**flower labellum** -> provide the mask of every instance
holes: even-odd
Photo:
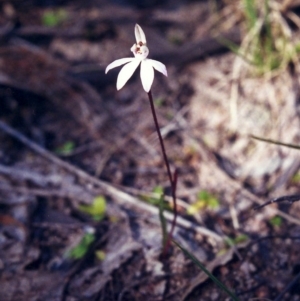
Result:
[[[114,68],[125,64],[119,73],[117,80],[117,90],[120,90],[126,83],[140,64],[141,64],[140,74],[142,83],[144,89],[147,93],[150,91],[154,78],[154,69],[162,73],[167,77],[167,71],[165,65],[158,61],[147,58],[149,53],[149,50],[146,44],[146,38],[144,33],[141,27],[137,23],[135,26],[135,33],[136,43],[130,48],[135,57],[128,58],[124,58],[116,60],[107,66],[105,73]]]

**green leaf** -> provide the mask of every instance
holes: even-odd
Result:
[[[269,220],[269,221],[272,226],[276,227],[280,227],[282,223],[282,218],[279,216],[275,216],[273,217]]]
[[[152,190],[155,195],[158,195],[153,197],[146,196],[142,196],[142,199],[151,204],[156,206],[160,206],[160,202],[161,196],[164,192],[163,189],[163,187],[159,185],[153,188],[155,189]],[[169,208],[169,204],[163,202],[165,208]]]
[[[240,301],[236,295],[221,282],[211,273],[207,270],[203,264],[191,253],[186,249],[179,244],[179,243],[174,240],[173,241],[182,251],[185,255],[193,261],[195,265],[199,268],[206,274],[207,274],[210,279],[219,287],[224,291],[235,301]]]
[[[160,98],[156,98],[154,101],[154,102],[157,107],[161,107],[163,105],[164,101],[165,101],[163,97],[158,97]]]
[[[254,1],[252,0],[244,0],[244,6],[243,4],[244,10],[244,11],[247,21],[249,30],[250,29],[252,29],[255,25],[257,21],[257,13]]]
[[[249,238],[246,234],[239,234],[234,240],[236,245],[237,244],[242,243],[247,241]]]
[[[57,9],[59,10],[51,10],[45,11],[42,17],[42,23],[44,26],[53,27],[60,25],[60,24],[68,18],[66,10],[62,9]]]
[[[162,231],[162,245],[164,250],[165,244],[166,246],[168,236],[167,231],[167,225],[166,220],[164,216],[164,211],[165,207],[164,202],[164,194],[161,194],[161,196],[159,202],[159,217],[161,225]]]
[[[197,213],[201,210],[205,208],[212,209],[212,210],[217,209],[220,205],[220,203],[218,199],[207,191],[203,190],[198,193],[197,200],[187,208],[187,214],[192,215],[196,214]]]
[[[86,253],[88,251],[89,247],[91,244],[95,239],[95,235],[92,233],[86,233],[83,237],[79,244],[67,252],[66,257],[73,259],[79,259],[83,257]]]
[[[92,204],[90,205],[81,205],[79,206],[79,210],[92,216],[92,217],[95,221],[99,221],[103,219],[106,212],[106,199],[102,196],[98,196],[96,197],[95,197]]]
[[[159,185],[155,187],[154,186],[153,192],[159,195],[163,194],[163,187]]]
[[[249,239],[247,235],[243,234],[239,234],[238,236],[234,238],[228,237],[227,236],[224,240],[227,245],[231,247],[232,247],[239,244],[244,242],[248,240]]]
[[[300,173],[298,172],[292,177],[291,182],[294,184],[298,184],[300,181]]]
[[[298,43],[294,46],[295,48],[296,53],[300,53],[300,43]]]
[[[97,250],[95,253],[95,254],[98,260],[99,259],[101,261],[103,261],[106,257],[106,253],[105,252],[101,250]]]
[[[73,151],[75,147],[75,143],[72,141],[68,141],[65,143],[60,147],[56,149],[56,153],[63,155],[69,155]]]

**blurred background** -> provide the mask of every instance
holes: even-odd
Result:
[[[195,256],[242,300],[261,298],[300,301],[299,278],[299,164],[299,150],[255,140],[251,135],[295,145],[299,145],[299,51],[300,1],[210,0],[195,1],[75,0],[25,0],[5,1],[0,2],[0,301],[27,300],[225,300],[228,296],[216,287],[178,248],[172,246],[166,259],[161,258],[161,231],[157,208],[163,194],[166,220],[171,223],[173,211],[169,184],[147,97],[142,87],[138,69],[121,91],[115,90],[119,67],[105,75],[105,67],[116,59],[133,56],[130,49],[135,42],[134,27],[137,22],[145,32],[150,53],[149,58],[159,60],[167,66],[168,78],[156,71],[152,90],[159,123],[172,171],[178,170],[177,198],[179,214],[174,238]],[[279,202],[256,212],[252,208],[269,200],[292,194],[293,203]]]

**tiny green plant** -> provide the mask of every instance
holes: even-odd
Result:
[[[83,258],[89,249],[90,245],[94,242],[95,238],[95,235],[93,229],[91,229],[85,233],[81,240],[78,244],[68,251],[66,252],[65,256],[68,258],[77,260]]]
[[[103,261],[106,257],[106,253],[102,250],[97,250],[95,253],[96,258],[101,261]]]
[[[152,190],[153,194],[153,196],[142,196],[143,200],[144,200],[148,203],[158,206],[160,204],[160,200],[161,196],[163,193],[163,187],[159,185],[153,188],[155,189]]]
[[[257,21],[257,14],[255,1],[251,0],[243,0],[242,2],[243,8],[244,6],[244,11],[248,28],[251,29],[254,27]]]
[[[292,178],[291,180],[292,184],[298,184],[300,181],[300,174],[298,171]]]
[[[245,234],[240,234],[233,238],[229,237],[227,237],[225,238],[225,242],[228,246],[232,247],[244,242],[245,242],[250,238]]]
[[[163,187],[159,185],[155,187],[154,186],[153,193],[155,194],[155,198],[154,196],[143,196],[143,199],[147,202],[153,205],[158,206],[159,210],[159,216],[162,232],[162,245],[165,246],[168,237],[167,234],[167,225],[166,221],[164,217],[164,210],[166,209],[170,209],[170,208],[169,204],[165,202],[164,198],[164,194]]]
[[[197,196],[197,200],[187,208],[187,214],[192,215],[193,215],[204,209],[209,209],[213,210],[217,209],[220,205],[220,203],[218,199],[206,190],[202,190],[204,191],[200,191]]]
[[[155,187],[154,187],[152,191],[152,195],[142,195],[141,198],[146,202],[158,207],[161,206],[163,206],[165,210],[166,209],[170,210],[171,208],[169,204],[163,200],[162,202],[161,199],[161,198],[164,194],[163,187],[159,185]]]
[[[57,10],[46,10],[42,16],[42,23],[44,26],[51,27],[55,27],[61,25],[68,17],[67,11],[61,8]]]
[[[165,205],[164,204],[164,194],[161,194],[160,200],[159,203],[159,216],[162,232],[162,246],[166,246],[167,241],[168,237],[167,230],[167,225],[166,220],[164,216]]]
[[[269,220],[269,221],[272,226],[277,228],[281,226],[282,224],[282,218],[279,216],[275,216],[273,217]]]
[[[75,147],[75,143],[72,141],[68,141],[66,142],[61,146],[56,149],[56,153],[60,155],[70,155],[73,151]]]
[[[162,97],[158,97],[160,98],[157,98],[154,100],[155,104],[157,107],[161,107],[162,106],[164,102],[164,98]]]
[[[100,221],[104,218],[106,211],[106,201],[105,197],[101,196],[96,196],[98,197],[95,197],[91,205],[80,205],[78,209],[85,213],[86,213],[92,217],[94,221]]]

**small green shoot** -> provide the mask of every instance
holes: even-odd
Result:
[[[173,241],[182,251],[185,255],[193,261],[195,265],[199,268],[206,274],[207,274],[210,279],[220,288],[225,292],[235,301],[240,301],[236,295],[221,282],[210,272],[205,268],[205,267],[196,257],[174,240]]]
[[[163,194],[163,187],[159,185],[155,187],[154,186],[153,193],[155,193],[159,195]]]
[[[152,197],[146,196],[142,196],[143,200],[153,205],[158,206],[159,210],[159,216],[162,232],[162,244],[164,250],[165,244],[166,246],[168,236],[167,233],[167,224],[164,215],[164,210],[170,208],[169,204],[164,201],[164,194],[163,187],[159,185],[155,187],[154,186],[153,193],[156,195]]]
[[[213,210],[217,209],[220,205],[220,203],[218,199],[207,191],[204,190],[199,192],[196,202],[190,205],[187,209],[187,214],[192,215],[196,214],[197,213],[201,210],[205,208]]]
[[[273,217],[269,220],[269,221],[272,226],[277,228],[281,226],[282,224],[282,218],[279,216],[275,216]]]
[[[55,27],[60,25],[67,19],[68,15],[65,9],[59,9],[57,10],[51,10],[45,11],[42,17],[42,23],[44,26],[51,27]]]
[[[161,107],[163,104],[165,100],[163,97],[159,97],[155,99],[154,102],[157,107]]]
[[[106,257],[106,253],[105,252],[101,250],[97,250],[95,253],[96,257],[98,260],[103,261]]]
[[[80,259],[85,256],[92,242],[93,243],[95,239],[95,237],[94,233],[85,233],[85,234],[82,238],[79,244],[67,252],[65,256],[72,259]]]
[[[234,238],[228,237],[225,238],[225,242],[228,246],[232,247],[244,242],[245,242],[249,239],[247,235],[245,234],[239,234],[238,236]]]
[[[163,187],[159,185],[155,187],[154,188],[152,191],[154,195],[155,196],[148,197],[150,196],[142,196],[142,199],[148,203],[149,203],[155,206],[160,206],[161,202],[161,195],[164,193],[163,188]],[[170,208],[169,204],[164,202],[163,201],[163,205],[165,209]]]
[[[68,155],[72,153],[75,147],[75,143],[72,141],[68,141],[66,142],[60,147],[56,149],[56,153],[60,155]]]
[[[192,156],[198,155],[197,148],[197,146],[191,143],[191,144],[185,146],[183,152],[184,150],[184,154],[187,156],[194,157]]]
[[[298,184],[300,181],[300,174],[298,171],[292,178],[291,180],[292,184]]]
[[[166,220],[164,216],[164,211],[165,207],[164,202],[164,194],[161,194],[161,196],[159,202],[159,217],[161,225],[162,231],[162,246],[164,250],[165,244],[166,246],[168,236],[167,229],[167,225]]]
[[[295,50],[298,55],[300,52],[300,43],[296,43],[295,46]]]
[[[257,12],[256,8],[255,1],[251,0],[243,0],[244,13],[245,15],[248,29],[252,29],[255,25],[257,21]]]
[[[79,206],[79,210],[90,215],[96,221],[100,221],[104,218],[106,211],[106,199],[102,196],[99,196],[95,197],[92,204],[90,205],[81,205]]]
[[[250,238],[245,234],[239,234],[234,240],[235,244],[237,244],[245,242]]]
[[[160,197],[163,193],[163,187],[158,185],[159,186],[157,186],[153,189],[153,193],[154,193],[158,196],[156,197],[151,197],[147,198],[147,202],[153,205],[157,205],[156,206],[160,205]]]

